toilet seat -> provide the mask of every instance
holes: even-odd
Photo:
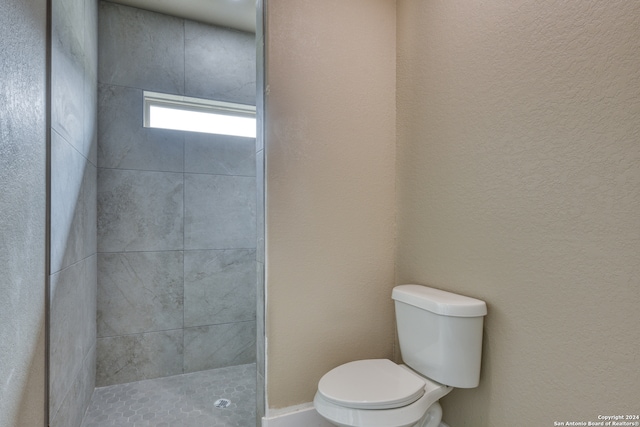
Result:
[[[351,362],[338,366],[323,376],[318,385],[318,393],[327,401],[343,407],[358,409],[391,409],[406,406],[420,399],[425,392],[425,379],[406,368],[398,365],[387,359],[371,359]]]
[[[403,427],[415,425],[439,399],[448,394],[454,388],[437,383],[427,378],[419,377],[425,382],[423,393],[417,400],[404,406],[388,409],[376,409],[372,408],[364,409],[351,407],[328,400],[321,391],[317,391],[314,400],[314,406],[318,414],[334,425],[345,427]],[[395,365],[415,376],[419,376],[403,365]]]

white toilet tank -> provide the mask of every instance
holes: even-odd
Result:
[[[488,313],[484,301],[424,286],[408,284],[395,287],[391,295],[395,302],[396,318],[401,354],[405,364],[428,378],[443,384],[460,388],[473,388],[479,384],[484,316]]]

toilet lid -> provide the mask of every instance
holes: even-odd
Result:
[[[342,406],[359,409],[385,409],[396,408],[407,405],[415,401],[424,394],[425,382],[422,378],[386,359],[374,359],[351,362],[337,367],[330,371],[321,378],[318,387],[319,393],[329,401]]]

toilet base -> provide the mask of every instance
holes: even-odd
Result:
[[[427,393],[417,401],[409,405],[400,408],[381,410],[365,410],[342,407],[327,401],[318,391],[314,399],[314,405],[318,414],[337,427],[445,427],[440,425],[442,414],[442,409],[438,400],[449,392],[453,388],[441,385],[431,392]]]
[[[435,402],[430,406],[428,410],[418,423],[415,424],[415,427],[439,427],[442,419],[442,408],[439,402]]]

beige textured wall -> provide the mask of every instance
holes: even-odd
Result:
[[[279,408],[312,401],[320,376],[337,365],[357,358],[392,357],[394,336],[393,311],[390,295],[394,280],[395,82],[395,2],[387,0],[271,0],[267,3],[266,66],[268,93],[266,100],[266,192],[267,380],[269,408]]]
[[[640,413],[640,180],[640,1],[534,1],[398,0],[398,123],[398,223],[397,282],[424,283],[487,300],[489,311],[486,323],[483,371],[479,389],[457,390],[444,399],[445,419],[453,426],[550,426],[556,421],[590,421],[602,415]]]

